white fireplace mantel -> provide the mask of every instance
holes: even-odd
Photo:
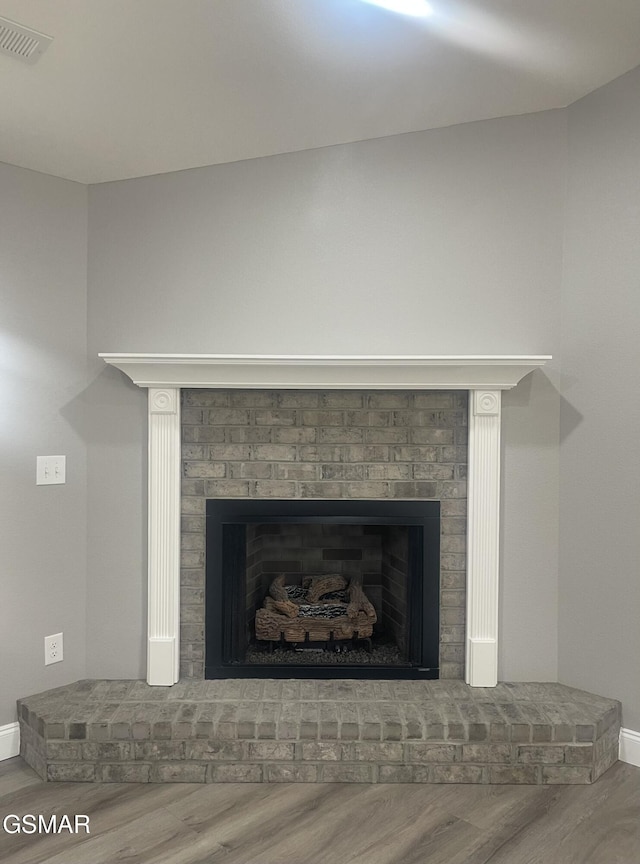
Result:
[[[157,388],[318,389],[471,389],[483,388],[503,390],[512,388],[526,375],[549,360],[550,356],[418,356],[272,355],[136,354],[104,353],[99,355],[109,364],[121,370],[140,387]]]
[[[126,374],[136,384],[149,390],[148,625],[148,683],[169,686],[179,679],[180,478],[180,388],[245,389],[400,389],[417,390],[458,389],[470,391],[467,556],[466,682],[474,686],[495,686],[497,682],[498,648],[498,612],[501,390],[514,388],[522,378],[551,359],[547,356],[375,356],[144,354],[101,353],[100,357]]]

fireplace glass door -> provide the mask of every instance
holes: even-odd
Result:
[[[438,678],[440,506],[438,501],[280,501],[211,499],[207,501],[206,677],[337,677]]]

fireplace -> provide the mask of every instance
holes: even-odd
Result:
[[[207,501],[206,677],[439,678],[440,504],[436,501],[244,501],[211,499]],[[356,591],[361,603],[353,603]]]
[[[205,582],[205,566],[216,555],[217,543],[205,534],[205,511],[216,501],[235,501],[238,508],[253,501],[258,513],[267,513],[271,501],[287,502],[295,510],[310,501],[306,516],[338,513],[338,503],[348,516],[347,505],[390,506],[385,515],[392,519],[391,505],[409,507],[423,501],[439,508],[439,575],[441,615],[437,635],[440,657],[427,665],[439,669],[439,677],[462,679],[464,672],[464,626],[465,622],[468,395],[453,391],[279,390],[183,388],[181,395],[182,473],[181,484],[181,624],[181,677],[202,678],[205,674],[204,606],[215,594]],[[300,567],[300,554],[288,554],[290,568],[298,567],[299,577],[326,571],[319,553],[309,561],[310,539],[301,538],[297,546],[305,546],[306,569]],[[351,565],[344,559],[333,558],[341,573]],[[269,585],[263,584],[256,601],[264,602]],[[287,626],[284,641],[299,641]],[[271,556],[271,561],[282,560],[283,554]],[[426,665],[416,657],[413,664]]]
[[[147,679],[151,685],[169,686],[179,680],[181,672],[181,639],[185,625],[203,630],[198,619],[187,625],[182,611],[181,582],[180,484],[181,456],[180,395],[183,388],[313,390],[437,391],[442,390],[469,391],[469,420],[466,597],[466,622],[463,628],[465,680],[474,687],[493,687],[497,684],[498,652],[500,465],[501,391],[514,388],[523,377],[544,365],[551,356],[424,356],[250,355],[103,353],[98,356],[127,375],[136,385],[148,389],[149,436],[148,441],[149,496],[148,517],[148,636]],[[194,519],[205,510],[196,510]]]

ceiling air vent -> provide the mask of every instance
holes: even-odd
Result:
[[[54,38],[23,26],[4,18],[0,17],[0,53],[9,55],[30,64],[34,64],[49,45]]]

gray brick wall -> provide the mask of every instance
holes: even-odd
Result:
[[[399,392],[375,391],[267,391],[186,389],[182,391],[182,428],[183,454],[181,562],[181,675],[186,678],[204,677],[205,506],[206,498],[351,499],[436,499],[441,501],[441,595],[440,668],[443,679],[464,677],[464,624],[466,555],[467,393],[456,391]]]

